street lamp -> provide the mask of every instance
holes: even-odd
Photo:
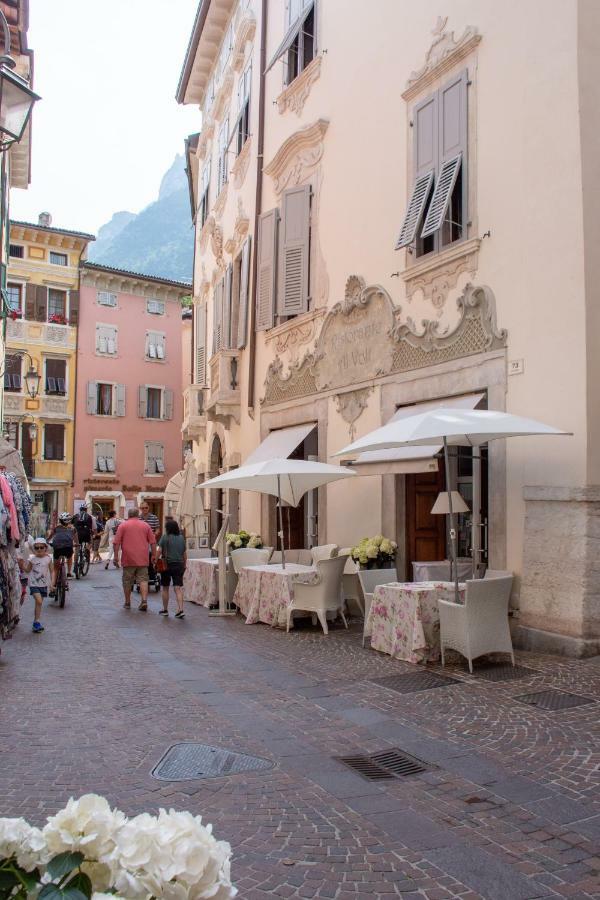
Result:
[[[8,24],[4,14],[0,9],[0,23],[3,33],[4,51],[0,58],[0,150],[5,150],[12,144],[21,140],[34,104],[40,97],[31,90],[26,81],[13,70],[16,64],[14,59],[10,55],[10,33]]]
[[[38,432],[38,425],[34,422],[28,425],[28,430],[30,439],[34,442],[36,440]]]
[[[24,377],[26,388],[31,399],[35,399],[38,394],[41,377],[34,365],[31,357],[27,352],[23,355],[29,358],[29,368]]]

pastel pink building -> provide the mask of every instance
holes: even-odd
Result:
[[[94,503],[106,512],[113,508],[121,512],[147,498],[153,511],[162,518],[164,490],[169,479],[182,468],[182,298],[191,293],[191,285],[151,276],[145,276],[85,261],[81,266],[80,309],[77,356],[76,422],[74,462],[74,509],[84,500]]]

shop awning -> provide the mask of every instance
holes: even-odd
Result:
[[[243,463],[248,465],[267,461],[276,458],[288,458],[316,427],[316,421],[295,426],[275,430],[271,432]]]
[[[351,465],[360,475],[408,474],[438,471],[437,454],[442,450],[442,444],[427,446],[412,446],[404,448],[363,452],[353,459],[345,459],[343,465]],[[483,392],[455,397],[438,399],[400,408],[389,421],[394,421],[424,412],[428,409],[436,408],[441,406],[468,409],[475,409],[484,396]]]

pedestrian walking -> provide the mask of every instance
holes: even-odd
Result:
[[[33,546],[33,555],[23,562],[23,570],[28,573],[29,581],[29,592],[34,599],[35,607],[32,629],[33,633],[40,633],[44,631],[44,627],[41,623],[41,617],[43,601],[48,595],[52,574],[52,559],[49,553],[48,543],[44,537],[34,539]]]
[[[181,533],[177,522],[169,518],[165,524],[165,532],[160,539],[159,546],[160,557],[166,567],[160,572],[163,608],[158,614],[168,618],[169,590],[170,584],[173,583],[177,606],[175,618],[182,620],[185,616],[183,609],[183,576],[186,564],[186,546],[185,539]]]
[[[104,533],[104,521],[100,513],[96,518],[96,522],[95,529],[92,535],[92,556],[91,563],[101,563],[100,550],[101,541]]]
[[[124,609],[131,609],[131,593],[135,582],[139,586],[141,601],[138,607],[140,611],[147,611],[148,583],[148,567],[149,559],[154,564],[156,556],[156,538],[150,526],[139,517],[139,509],[134,507],[128,510],[128,519],[120,524],[114,539],[115,559],[117,564],[121,561],[123,572],[122,580],[125,601]]]
[[[105,526],[105,535],[107,535],[108,555],[105,566],[107,570],[112,559],[115,568],[119,568],[118,560],[115,559],[114,544],[114,539],[121,521],[114,510],[110,510]]]

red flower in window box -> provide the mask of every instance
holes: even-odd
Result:
[[[66,325],[67,321],[65,316],[61,314],[54,314],[49,317],[49,323],[54,324]]]
[[[12,320],[16,320],[21,318],[21,312],[16,310],[10,310],[9,315]]]

